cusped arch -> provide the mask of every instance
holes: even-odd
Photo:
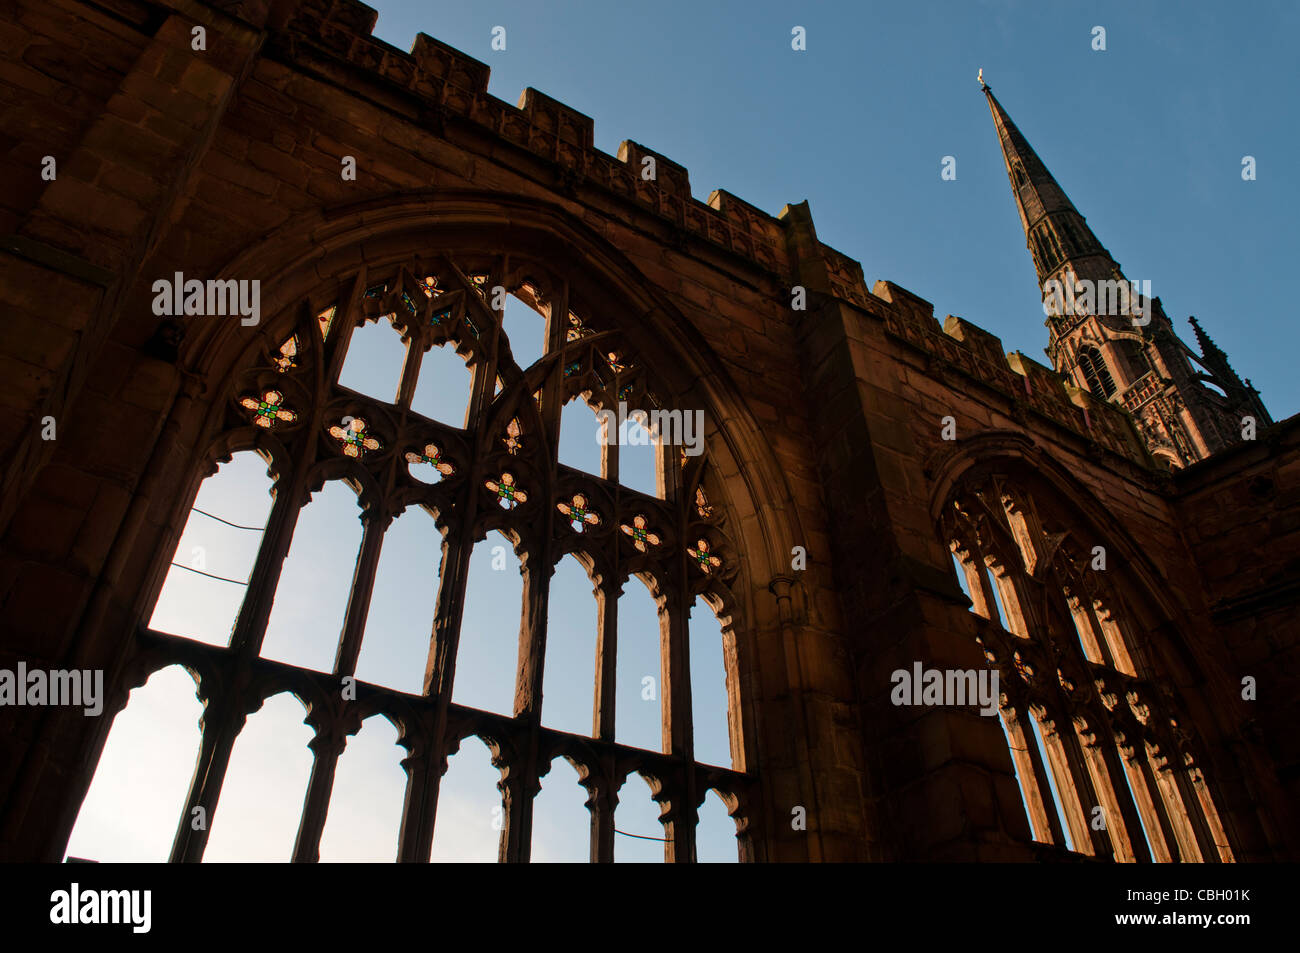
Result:
[[[376,267],[409,258],[413,252],[429,248],[508,249],[545,258],[554,273],[581,276],[583,301],[623,320],[619,328],[674,399],[685,406],[707,406],[712,412],[705,435],[708,452],[722,472],[740,474],[727,489],[738,524],[753,516],[756,530],[744,540],[744,558],[753,583],[761,587],[784,570],[791,541],[803,538],[784,471],[734,381],[695,327],[614,245],[561,207],[531,197],[465,190],[431,190],[391,199],[372,200],[299,218],[241,252],[216,277],[255,274],[274,275],[262,285],[262,312],[285,334],[298,318],[301,300],[316,302],[322,284],[365,265]],[[238,322],[209,322],[199,326],[183,348],[184,361],[195,373],[222,380],[245,358]]]

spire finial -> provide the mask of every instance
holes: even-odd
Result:
[[[988,88],[987,84],[983,81],[983,71],[981,66],[978,71],[977,80],[981,86],[982,89],[986,89]]]

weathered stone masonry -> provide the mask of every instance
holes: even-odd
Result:
[[[685,168],[630,140],[613,157],[593,147],[592,119],[529,88],[514,107],[487,94],[488,66],[421,34],[408,54],[371,37],[375,12],[352,0],[258,2],[15,0],[0,15],[6,57],[0,77],[0,234],[4,234],[0,332],[0,662],[109,670],[105,718],[40,708],[0,711],[0,858],[59,860],[112,719],[131,690],[168,657],[143,630],[210,453],[227,387],[254,343],[291,327],[317,288],[438,250],[543,261],[623,334],[676,406],[706,408],[710,464],[739,565],[728,631],[736,641],[733,751],[742,854],[751,860],[1030,860],[1070,856],[1033,840],[1003,733],[971,709],[891,707],[888,673],[919,659],[933,667],[978,668],[1013,637],[973,612],[955,581],[948,533],[954,506],[994,481],[1060,550],[1103,545],[1141,679],[1123,683],[1142,709],[1178,713],[1178,737],[1159,725],[1165,779],[1189,802],[1208,789],[1236,861],[1300,857],[1296,579],[1300,578],[1300,425],[1294,418],[1174,475],[1158,468],[1128,416],[956,316],[938,323],[928,302],[886,281],[867,288],[861,265],[818,241],[807,204],[789,204],[776,218],[721,190],[696,201]],[[178,272],[205,278],[261,278],[263,324],[160,321],[150,310],[152,280]],[[660,759],[670,859],[692,859],[690,745]],[[255,706],[279,676],[255,667],[254,685],[221,685],[224,661],[195,653],[210,724]],[[1216,859],[1212,823],[1141,805],[1121,807],[1129,832],[1146,809],[1186,858]],[[1133,717],[1098,705],[1084,669],[1069,671],[1088,732]],[[427,858],[426,808],[410,790],[402,859]],[[1076,777],[1123,768],[1068,739],[1060,751]],[[1062,632],[1046,596],[1023,607],[1030,628]],[[431,740],[429,784],[458,738],[450,726]],[[318,759],[338,741],[339,718],[323,712]],[[511,765],[511,791],[529,791],[535,766]],[[1106,858],[1124,851],[1104,837],[1075,852]],[[594,814],[605,804],[617,777],[592,782]],[[1240,679],[1258,679],[1259,701],[1242,701]],[[178,840],[176,859],[197,859],[203,846]],[[807,831],[790,828],[791,807],[807,808]],[[44,155],[58,160],[56,181],[38,177]],[[357,158],[355,182],[339,177],[342,156]],[[517,829],[502,857],[526,859]],[[790,310],[793,287],[807,289],[807,310]],[[792,547],[806,547],[807,568],[791,569]],[[193,27],[206,28],[206,51],[191,49]],[[656,179],[641,178],[642,157],[656,157]],[[39,438],[46,416],[57,421],[57,440]],[[942,418],[954,418],[957,440],[941,440]],[[1014,585],[1037,594],[1038,570]],[[305,697],[325,683],[303,677]]]

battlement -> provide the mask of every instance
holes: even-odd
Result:
[[[773,273],[785,270],[785,253],[782,224],[773,216],[721,190],[714,190],[706,203],[692,197],[688,170],[672,159],[632,140],[625,140],[614,157],[595,147],[593,119],[533,88],[525,89],[514,107],[487,92],[490,66],[425,34],[418,34],[409,54],[371,36],[378,13],[358,0],[304,0],[287,23],[290,53],[312,48],[323,50],[387,84],[395,84],[424,102],[427,110],[442,121],[455,116],[467,120],[558,166],[560,177],[569,187],[581,182],[621,195],[670,220],[682,233],[716,244]],[[654,177],[643,176],[646,157],[654,157]]]
[[[1030,410],[1138,464],[1146,464],[1146,452],[1127,414],[1120,407],[1097,399],[1061,375],[1020,352],[1005,353],[999,337],[957,316],[947,315],[941,329],[934,315],[931,303],[889,281],[878,281],[871,294],[889,305],[880,310],[887,332],[926,353],[941,374],[960,373],[1012,400],[1012,415]]]

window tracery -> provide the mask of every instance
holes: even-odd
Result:
[[[218,810],[224,764],[248,709],[273,694],[290,690],[308,707],[310,724],[343,742],[313,745],[313,766],[294,858],[316,858],[334,764],[364,718],[381,713],[397,726],[408,781],[398,859],[428,859],[435,824],[438,787],[449,756],[470,735],[486,742],[501,773],[504,810],[499,859],[526,861],[531,840],[531,798],[541,788],[529,747],[570,760],[590,793],[592,860],[613,859],[613,805],[630,774],[652,778],[668,859],[693,860],[696,812],[711,787],[724,799],[743,834],[748,776],[693,761],[686,618],[698,595],[721,607],[738,564],[712,484],[706,455],[679,461],[676,446],[654,446],[660,493],[637,492],[619,481],[619,443],[607,433],[600,476],[566,468],[556,458],[561,407],[577,399],[597,410],[616,410],[620,400],[644,412],[663,408],[648,370],[614,325],[604,325],[568,283],[537,270],[508,289],[546,319],[546,346],[542,359],[522,368],[513,357],[491,290],[513,273],[504,259],[473,257],[420,260],[343,281],[326,299],[307,302],[295,327],[278,326],[278,345],[255,349],[261,357],[235,375],[216,450],[254,449],[272,465],[275,501],[246,596],[235,620],[229,657],[209,657],[197,643],[148,630],[141,635],[162,664],[176,659],[212,674],[199,685],[207,707],[200,763],[187,806]],[[261,647],[293,529],[313,490],[340,479],[355,491],[363,532],[339,630],[314,634],[338,639],[332,670],[312,671],[262,657]],[[443,547],[423,694],[416,696],[361,682],[342,692],[356,668],[387,528],[410,507],[423,507],[433,518]],[[524,582],[518,658],[500,660],[517,677],[512,713],[459,707],[451,698],[460,641],[475,637],[461,626],[470,549],[494,529],[506,535],[519,557]],[[597,664],[593,726],[586,739],[539,725],[550,568],[572,552],[597,587]],[[624,583],[634,573],[647,583],[656,608],[662,651],[663,751],[634,749],[614,743],[614,670],[618,654],[616,605]],[[389,400],[338,385],[354,330],[374,321],[393,326],[405,349],[398,384]],[[465,426],[456,427],[416,412],[412,405],[425,356],[437,346],[455,351],[473,377]],[[180,820],[172,860],[199,860],[207,837]],[[234,691],[226,668],[256,668],[260,678]]]
[[[1232,861],[1232,852],[1200,770],[1191,736],[1177,731],[1176,701],[1141,658],[1134,641],[1132,599],[1142,598],[1140,591],[1092,568],[1094,538],[1079,539],[1080,528],[1054,507],[1052,521],[1044,517],[1044,500],[1008,476],[980,469],[967,476],[950,498],[940,522],[976,615],[983,617],[978,636],[989,662],[999,670],[1003,726],[1034,839],[1075,851],[1125,861]],[[984,566],[994,567],[1009,620],[1004,621],[993,608],[999,601]]]

